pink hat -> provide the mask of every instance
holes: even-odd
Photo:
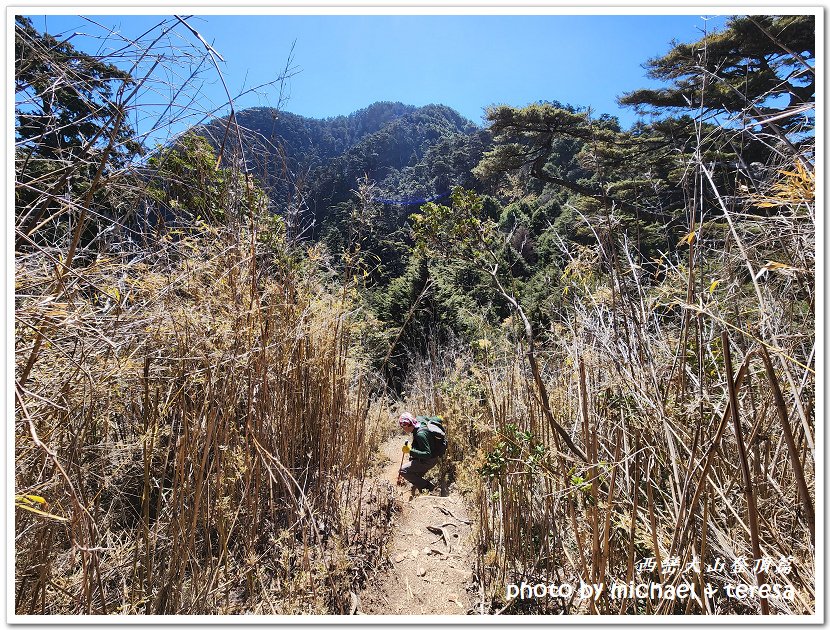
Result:
[[[399,424],[401,427],[408,426],[413,426],[416,424],[416,420],[414,416],[409,412],[405,412],[400,415],[399,420]]]

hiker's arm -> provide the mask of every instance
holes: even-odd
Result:
[[[419,458],[428,459],[432,457],[428,436],[422,431],[417,431],[413,436],[413,442],[410,455]]]

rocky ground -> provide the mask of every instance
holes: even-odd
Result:
[[[462,497],[451,489],[440,494],[438,488],[430,495],[412,495],[410,483],[395,486],[404,436],[395,436],[384,444],[383,451],[389,460],[382,474],[394,485],[399,509],[393,518],[386,566],[367,586],[360,595],[359,613],[397,615],[449,615],[473,613],[476,589],[473,581],[473,568],[472,523]]]

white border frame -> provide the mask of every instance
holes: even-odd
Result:
[[[745,6],[703,2],[692,5],[665,5],[646,0],[633,7],[613,0],[607,3],[578,6],[556,6],[536,0],[525,0],[517,7],[494,1],[474,2],[457,0],[451,4],[433,1],[392,5],[374,0],[348,5],[341,3],[278,4],[249,0],[246,6],[206,5],[184,2],[172,7],[156,0],[137,6],[98,4],[73,5],[64,2],[48,5],[21,3],[6,7],[6,192],[5,273],[2,281],[6,300],[5,363],[6,418],[14,419],[14,213],[8,210],[14,207],[14,89],[7,89],[14,74],[14,15],[40,13],[47,15],[121,14],[162,15],[195,11],[204,15],[447,15],[653,15],[812,14],[816,16],[816,170],[818,174],[816,194],[816,405],[816,513],[815,582],[816,608],[814,615],[794,616],[729,615],[725,616],[620,616],[574,615],[563,617],[521,615],[481,616],[412,615],[354,616],[338,615],[292,616],[195,616],[159,615],[133,616],[17,615],[14,611],[14,421],[8,421],[6,433],[6,568],[6,623],[27,625],[42,624],[112,625],[119,624],[274,624],[302,626],[339,624],[358,625],[418,624],[469,625],[517,624],[522,625],[653,624],[732,625],[824,624],[824,594],[824,457],[825,434],[823,422],[825,406],[824,335],[825,297],[824,136],[824,11],[822,6],[790,6],[755,4]]]

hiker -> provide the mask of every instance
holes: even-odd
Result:
[[[403,412],[399,418],[399,425],[404,432],[412,435],[412,447],[407,442],[402,448],[404,455],[409,454],[409,463],[400,469],[400,476],[410,482],[413,486],[413,490],[428,491],[434,490],[434,484],[424,478],[425,474],[431,469],[438,464],[441,455],[445,452],[447,444],[440,417],[413,416],[410,412]]]

